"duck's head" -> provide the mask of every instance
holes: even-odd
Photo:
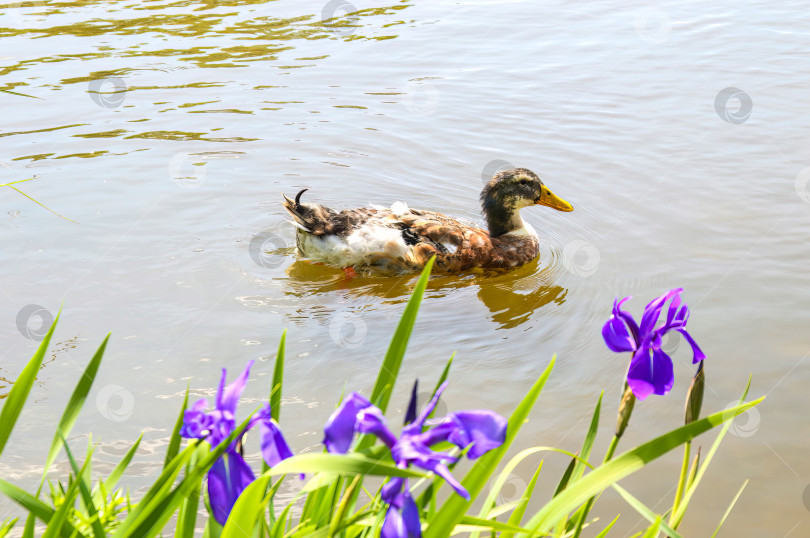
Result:
[[[525,168],[516,168],[499,172],[487,183],[481,194],[481,202],[491,236],[496,236],[521,229],[524,223],[519,215],[519,209],[533,205],[543,205],[557,210],[566,212],[573,211],[573,207],[567,202],[554,194],[550,190],[535,173]]]

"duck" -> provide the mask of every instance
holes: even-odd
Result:
[[[464,223],[438,212],[408,208],[406,203],[396,202],[389,208],[375,206],[337,211],[319,204],[301,202],[302,195],[309,189],[302,189],[293,200],[284,195],[283,206],[290,215],[296,230],[297,251],[308,261],[350,270],[363,269],[378,269],[401,272],[420,271],[431,258],[435,256],[434,271],[452,273],[475,269],[511,269],[535,260],[539,253],[539,238],[535,230],[520,217],[520,210],[526,207],[539,205],[565,212],[573,211],[572,205],[552,192],[535,173],[525,167],[499,171],[484,186],[480,198],[486,229]]]

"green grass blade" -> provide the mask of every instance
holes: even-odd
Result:
[[[605,538],[608,534],[617,521],[621,515],[617,515],[608,525],[605,529],[595,536],[595,538]]]
[[[523,450],[511,459],[504,467],[497,477],[484,501],[478,517],[482,519],[487,519],[493,516],[491,511],[499,494],[511,475],[512,471],[526,458],[534,454],[542,452],[558,452],[572,457],[574,462],[579,461],[578,456],[567,451],[550,447],[539,446]]]
[[[135,454],[143,437],[142,433],[134,444],[127,452],[124,457],[116,466],[104,482],[104,487],[110,491],[114,490],[115,486],[122,475],[125,471]]]
[[[669,538],[682,538],[681,535],[671,528],[666,523],[662,521],[662,517],[654,512],[626,490],[617,484],[613,484],[612,486],[628,504],[649,522],[665,532]]]
[[[513,533],[518,532],[531,532],[526,529],[505,523],[501,522],[464,515],[459,521],[459,525],[472,526],[478,527],[478,531],[486,530],[494,532],[497,531],[508,531]]]
[[[732,419],[739,414],[761,402],[764,397],[752,402],[736,406],[711,415],[679,428],[641,445],[602,465],[568,488],[538,511],[525,527],[541,532],[547,532],[555,523],[580,504],[615,483],[645,466],[645,465],[687,441],[719,425]]]
[[[336,508],[335,515],[330,522],[329,526],[328,537],[331,538],[337,535],[339,529],[341,529],[347,514],[349,508],[355,497],[355,492],[359,491],[361,476],[355,476],[351,483],[346,489],[341,500]]]
[[[285,359],[286,343],[286,329],[282,332],[275,360],[273,378],[269,397],[271,412],[271,418],[278,423],[280,416]],[[262,472],[268,471],[269,465],[262,459]]]
[[[434,256],[425,266],[403,313],[392,338],[371,393],[371,400],[385,413],[405,352],[428,281],[435,258]],[[365,448],[373,444],[374,438],[366,435],[360,448]]]
[[[41,538],[54,538],[59,535],[66,538],[71,536],[71,533],[64,529],[69,523],[68,515],[73,508],[75,499],[78,493],[78,485],[80,482],[77,478],[69,487],[63,498],[60,506],[49,520],[45,531]]]
[[[715,538],[738,500],[749,481],[746,479],[740,488],[723,515],[711,538]]]
[[[200,495],[200,490],[201,484],[198,483],[191,486],[182,504],[178,516],[175,532],[175,538],[194,538],[194,534]],[[195,467],[197,463],[196,453],[195,452],[186,468],[187,475],[190,467]]]
[[[4,520],[2,524],[0,524],[0,538],[5,538],[13,528],[19,519],[20,518],[9,519]]]
[[[285,360],[286,334],[286,329],[282,333],[275,361],[273,377],[270,398],[271,414],[271,418],[278,422],[280,415],[282,393],[283,379]]]
[[[0,455],[2,453],[35,381],[55,328],[61,314],[61,309],[51,326],[34,354],[16,380],[6,398],[0,414]]]
[[[45,523],[49,522],[55,511],[53,508],[49,506],[42,501],[18,487],[0,478],[0,492],[2,492],[36,518]]]
[[[694,478],[688,480],[689,485],[680,504],[676,512],[671,515],[670,524],[673,528],[677,529],[681,523],[691,498],[700,482],[719,446],[731,425],[731,421],[737,416],[738,413],[728,417],[726,423],[718,434],[705,459],[698,469]],[[748,383],[740,399],[741,403],[745,398],[750,388],[751,378],[749,377]],[[730,414],[730,408],[725,411]],[[762,401],[761,397],[757,402]]]
[[[641,538],[657,538],[658,534],[659,534],[662,521],[660,516],[657,516],[651,525],[646,531]]]
[[[182,426],[185,412],[188,408],[189,390],[188,386],[187,386],[181,410],[177,418],[170,437],[170,440],[164,460],[163,468],[165,468],[178,453],[182,440],[180,434],[180,430]]]
[[[601,405],[604,393],[603,391],[599,397],[596,405],[594,411],[590,425],[582,446],[580,453],[581,459],[588,462],[592,450],[598,428],[601,409]],[[580,461],[578,461],[572,473],[571,482],[575,482],[583,476],[586,465]]]
[[[168,495],[167,488],[170,488],[185,463],[190,459],[193,452],[198,448],[197,444],[192,444],[178,454],[163,470],[160,475],[153,483],[145,495],[119,526],[113,536],[120,538],[131,536],[130,529],[134,527],[142,520],[144,513],[153,508],[153,505],[156,504],[155,499],[159,499]]]
[[[107,335],[87,365],[74,390],[63,413],[50,447],[44,467],[43,481],[62,444],[62,436],[68,436],[77,419],[92,386],[105,351],[110,335]]]
[[[534,491],[543,465],[543,460],[541,460],[526,489],[523,493],[518,505],[508,519],[507,523],[514,526],[520,526],[522,520]],[[507,531],[501,534],[501,538],[513,538],[515,533]]]
[[[61,431],[57,428],[57,435],[64,446],[64,449],[74,473],[75,477],[75,484],[77,484],[87,513],[92,523],[91,527],[95,538],[105,538],[105,532],[99,520],[93,498],[84,469],[90,465],[92,451],[88,448],[88,454],[85,463],[81,469],[80,469],[71,452],[68,444]]]
[[[553,496],[555,497],[565,490],[569,483],[572,475],[577,463],[577,456],[575,456],[569,463],[560,480]]]
[[[526,420],[542,390],[553,368],[556,357],[552,357],[551,361],[543,373],[534,384],[509,418],[505,442],[498,448],[490,451],[478,459],[462,481],[463,485],[471,495],[471,499],[475,499],[511,445],[520,428]],[[448,536],[452,533],[453,529],[467,511],[472,503],[457,495],[451,495],[433,518],[430,525],[424,534],[424,538],[443,538]]]
[[[274,475],[325,472],[331,472],[346,475],[354,475],[359,474],[383,476],[394,476],[412,478],[424,478],[425,474],[414,470],[399,468],[392,464],[373,459],[354,453],[346,454],[307,453],[294,456],[284,460],[261,475]]]

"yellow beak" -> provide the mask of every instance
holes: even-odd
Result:
[[[544,185],[542,189],[540,198],[535,203],[538,205],[543,205],[560,211],[567,212],[573,211],[573,207],[571,204],[554,194]]]

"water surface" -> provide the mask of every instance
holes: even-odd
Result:
[[[361,2],[335,9],[336,19],[322,23],[336,3],[278,1],[158,2],[28,2],[3,8],[0,20],[2,88],[29,96],[4,93],[0,182],[37,178],[16,186],[74,223],[54,215],[9,188],[0,189],[4,265],[1,379],[13,381],[36,346],[39,316],[17,320],[28,305],[42,306],[45,319],[63,308],[55,343],[0,467],[0,474],[21,485],[35,485],[56,422],[82,368],[108,331],[113,331],[104,365],[71,440],[78,448],[92,431],[101,461],[114,461],[143,430],[144,447],[126,480],[136,492],[155,476],[184,390],[211,397],[222,366],[235,374],[250,358],[258,361],[246,394],[253,403],[266,396],[279,334],[288,329],[288,359],[282,425],[295,451],[319,450],[320,428],[344,388],[368,391],[415,278],[407,276],[346,279],[342,272],[295,261],[293,232],[279,201],[307,186],[307,198],[338,208],[401,201],[481,223],[477,199],[484,179],[504,163],[533,169],[576,210],[565,214],[537,207],[522,212],[543,238],[540,260],[506,275],[472,274],[432,278],[401,375],[431,385],[456,350],[447,408],[489,407],[507,415],[555,353],[558,365],[518,446],[551,445],[577,451],[599,391],[606,390],[597,454],[606,448],[626,362],[605,349],[599,333],[615,296],[633,295],[633,312],[670,287],[682,286],[693,312],[689,328],[708,354],[706,412],[736,401],[752,374],[752,396],[769,395],[763,406],[736,421],[685,521],[684,535],[708,536],[745,478],[751,481],[723,531],[729,536],[802,536],[810,522],[807,504],[808,374],[810,175],[808,12],[801,2],[641,3],[485,2]],[[674,339],[666,344],[676,361],[676,384],[670,397],[650,399],[637,407],[624,447],[679,426],[692,367],[688,346]],[[674,453],[623,485],[663,513],[681,461]],[[604,519],[621,512],[619,536],[642,528],[629,506],[607,493],[596,513]],[[568,462],[549,456],[546,490]],[[514,498],[533,472],[528,465],[511,479]],[[407,384],[401,384],[393,401],[404,402]],[[17,513],[4,497],[0,513]]]

